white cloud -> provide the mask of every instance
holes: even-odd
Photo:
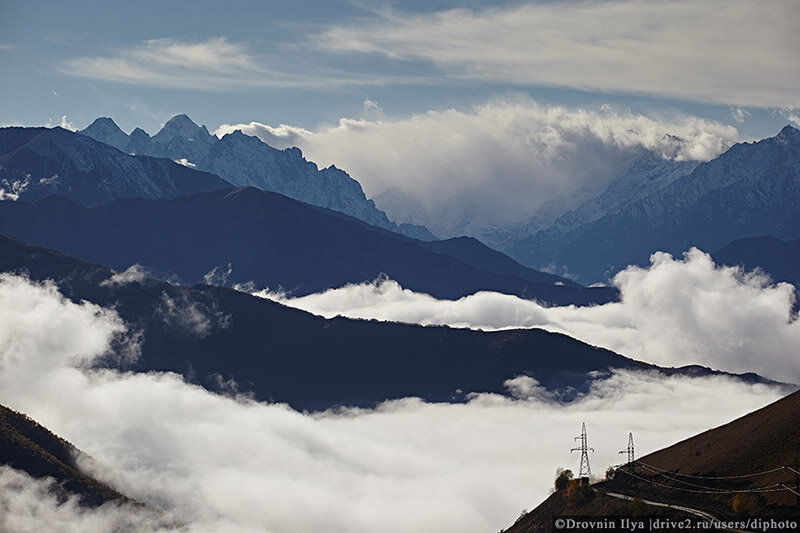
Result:
[[[0,515],[0,531],[21,533],[25,532],[50,533],[84,533],[88,531],[133,531],[140,532],[171,531],[178,530],[152,510],[137,508],[132,505],[108,503],[98,508],[90,509],[81,506],[75,497],[70,497],[65,501],[61,501],[54,490],[58,491],[57,484],[51,479],[35,479],[22,472],[7,466],[0,466],[0,507],[3,511]]]
[[[741,107],[735,106],[730,106],[732,118],[738,123],[744,123],[746,119],[751,113],[745,109]]]
[[[269,72],[238,43],[232,43],[221,36],[200,42],[184,42],[167,38],[149,40],[137,46],[119,51],[116,56],[96,57],[82,57],[69,60],[64,65],[64,70],[72,75],[140,85],[174,88],[185,88],[201,90],[249,86]]]
[[[590,444],[598,451],[591,458],[595,473],[620,460],[616,452],[626,444],[628,431],[634,431],[640,453],[653,450],[769,403],[780,395],[775,388],[743,385],[728,379],[665,378],[645,373],[620,373],[595,384],[590,394],[566,407],[537,399],[535,383],[518,381],[509,384],[524,401],[483,394],[462,405],[428,404],[412,398],[388,402],[373,410],[350,409],[307,415],[280,405],[261,404],[242,398],[226,398],[189,385],[173,374],[125,374],[77,369],[76,360],[85,362],[104,351],[121,326],[116,313],[65,300],[52,287],[5,275],[0,277],[0,403],[30,415],[95,458],[95,472],[135,499],[168,510],[171,518],[187,524],[186,531],[357,532],[484,532],[507,527],[523,508],[531,508],[546,496],[557,466],[576,466],[578,458],[568,452],[583,420],[588,425]],[[70,505],[55,507],[36,482],[13,480],[29,497],[0,491],[2,500],[14,502],[2,520],[25,524],[31,529],[57,522],[63,531],[104,522],[89,522],[88,512]],[[0,472],[1,487],[14,474]]]
[[[622,177],[638,150],[647,149],[668,158],[706,161],[718,155],[738,139],[737,129],[693,116],[655,118],[605,107],[599,111],[540,105],[522,96],[488,102],[469,111],[434,111],[401,119],[341,119],[337,125],[323,126],[314,131],[282,124],[276,127],[258,123],[223,125],[215,132],[220,136],[238,129],[279,148],[296,145],[302,149],[308,158],[324,166],[333,164],[348,171],[371,197],[392,188],[411,200],[410,205],[379,197],[377,205],[396,221],[423,224],[439,236],[480,235],[483,230],[526,222],[545,202],[574,195],[600,194],[614,178]]]
[[[744,273],[737,268],[716,266],[708,255],[694,248],[680,260],[663,253],[653,254],[649,268],[629,267],[614,278],[613,283],[621,291],[621,301],[593,307],[543,307],[536,302],[498,293],[482,292],[453,301],[441,300],[405,289],[392,281],[350,286],[297,298],[263,292],[257,294],[327,317],[339,315],[360,318],[493,329],[516,327],[538,327],[567,334],[594,345],[602,346],[633,358],[664,366],[699,364],[734,372],[754,371],[773,379],[800,383],[800,367],[797,350],[800,345],[800,320],[791,315],[795,288],[786,282],[774,285],[764,276],[757,273]]]
[[[175,162],[184,166],[192,168],[196,168],[196,164],[191,162],[186,158],[181,158],[176,160],[175,161]]]
[[[169,327],[184,331],[185,333],[203,338],[209,335],[213,329],[225,329],[230,325],[231,317],[217,308],[216,303],[210,305],[197,301],[182,293],[174,298],[166,292],[162,292],[158,307],[155,311],[155,315],[159,318]]]
[[[124,271],[115,273],[110,277],[100,283],[100,286],[108,286],[112,287],[136,282],[139,283],[143,281],[147,276],[147,271],[140,265],[134,264]]]
[[[419,60],[438,66],[437,75],[448,78],[551,86],[615,92],[641,93],[689,100],[761,107],[797,106],[800,75],[795,67],[800,9],[794,2],[761,2],[754,0],[716,1],[699,3],[689,0],[666,2],[617,0],[608,2],[526,2],[508,7],[448,10],[432,14],[406,14],[387,9],[378,12],[379,17],[361,20],[354,24],[332,26],[316,39],[320,49],[347,54],[376,54],[401,63]]]
[[[45,126],[45,127],[52,128],[57,126],[71,131],[77,131],[77,127],[73,124],[67,120],[67,115],[61,115],[60,121],[56,122],[51,116]]]

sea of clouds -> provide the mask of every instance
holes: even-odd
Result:
[[[481,292],[455,300],[442,300],[406,289],[391,280],[381,279],[372,283],[356,284],[296,298],[265,290],[255,294],[326,317],[341,316],[423,324],[436,324],[492,330],[520,327],[537,327],[566,334],[591,344],[601,346],[626,356],[663,366],[705,365],[718,370],[741,373],[753,371],[775,380],[800,383],[800,367],[797,348],[800,344],[800,322],[793,310],[795,288],[789,283],[774,283],[761,272],[744,272],[741,268],[716,265],[710,255],[694,248],[677,258],[662,252],[653,253],[648,268],[631,266],[617,274],[611,283],[620,290],[620,302],[587,307],[565,306],[548,307],[535,301],[493,292]]]
[[[496,531],[511,524],[523,509],[532,509],[547,496],[558,466],[577,468],[578,456],[569,452],[582,422],[587,423],[595,474],[622,460],[617,452],[627,446],[627,433],[633,432],[640,455],[725,422],[777,399],[784,391],[776,387],[746,384],[724,377],[702,378],[664,377],[646,373],[620,372],[594,384],[590,393],[567,405],[554,403],[532,378],[518,378],[507,383],[511,397],[475,393],[465,405],[434,404],[411,398],[387,402],[374,409],[343,409],[313,414],[297,412],[284,405],[254,402],[248,398],[213,394],[170,373],[139,374],[90,369],[91,362],[130,333],[114,311],[66,300],[53,284],[34,283],[20,276],[0,275],[0,404],[24,412],[93,457],[85,468],[128,495],[166,513],[162,516],[130,507],[110,505],[89,512],[70,501],[62,503],[47,495],[47,480],[34,480],[8,468],[0,470],[0,529],[50,531],[112,530],[132,523],[140,531],[180,528],[187,531],[470,532]]]

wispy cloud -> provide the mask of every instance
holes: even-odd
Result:
[[[432,14],[406,14],[387,9],[378,12],[379,16],[353,24],[332,26],[316,40],[321,49],[345,53],[377,54],[398,62],[423,61],[436,65],[444,76],[451,78],[577,88],[589,90],[641,93],[707,102],[766,107],[797,105],[800,80],[795,54],[800,44],[800,5],[793,2],[764,2],[749,0],[699,2],[680,0],[671,2],[618,0],[607,2],[528,2],[508,8],[456,9]]]
[[[200,90],[245,87],[255,85],[279,85],[287,82],[285,75],[278,80],[270,80],[272,73],[247,52],[243,44],[230,42],[223,36],[200,42],[186,42],[166,38],[149,40],[135,47],[120,50],[114,55],[94,57],[83,57],[67,60],[62,67],[66,72],[73,75],[118,82],[149,86],[196,89]]]
[[[69,59],[61,64],[62,71],[70,75],[121,83],[151,87],[199,90],[236,90],[262,88],[325,88],[354,85],[386,85],[394,83],[426,82],[423,78],[376,75],[341,70],[313,55],[303,55],[303,51],[308,52],[308,47],[295,46],[291,54],[278,54],[265,49],[253,55],[244,44],[230,41],[223,36],[204,41],[189,42],[166,38],[148,40],[136,46],[119,49],[110,55]]]
[[[60,120],[56,120],[52,117],[49,117],[48,121],[45,123],[45,127],[51,128],[56,127],[60,127],[72,131],[76,131],[77,127],[71,122],[67,120],[67,115],[61,115]]]

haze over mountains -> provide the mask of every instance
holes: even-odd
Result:
[[[738,238],[764,236],[786,239],[800,238],[800,168],[797,163],[800,158],[800,131],[788,125],[774,137],[757,142],[737,144],[714,160],[701,164],[690,173],[654,190],[594,220],[572,227],[556,238],[559,232],[556,228],[541,231],[514,244],[510,254],[528,264],[545,264],[555,261],[556,269],[564,268],[584,282],[600,281],[629,264],[645,264],[650,254],[657,250],[680,254],[693,245],[711,252]]]

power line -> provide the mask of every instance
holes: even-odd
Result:
[[[759,476],[786,469],[793,470],[789,467],[785,466],[778,467],[770,470],[746,474],[730,476],[705,476],[682,474],[663,469],[644,463],[641,461],[636,461],[636,463],[649,468],[653,470],[668,473],[675,476],[699,479],[736,479]]]
[[[758,493],[777,492],[791,489],[782,484],[778,483],[771,485],[749,489],[732,489],[698,490],[676,487],[645,478],[624,470],[618,471],[650,484],[670,489],[684,492],[708,494],[722,494],[745,493]]]
[[[671,473],[660,472],[645,465],[642,465],[644,469],[649,470],[655,474],[663,477],[671,481],[694,487],[712,490],[716,491],[719,490],[724,490],[715,487],[711,487],[679,479],[672,477]],[[708,481],[716,481],[719,479],[717,478],[708,477]]]

